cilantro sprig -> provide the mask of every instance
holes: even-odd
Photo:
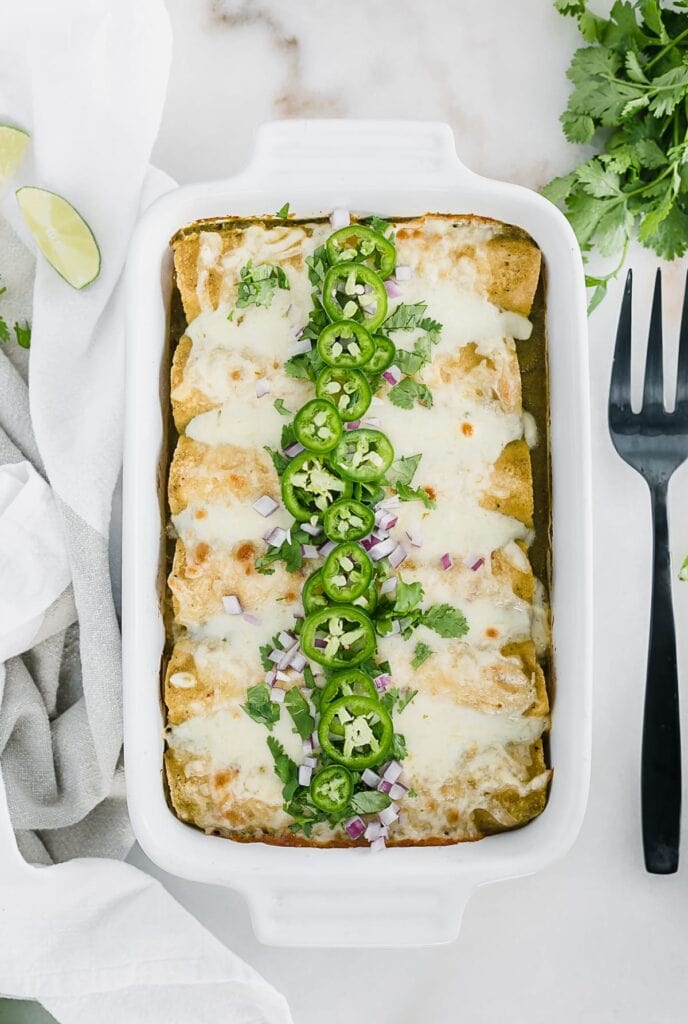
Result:
[[[566,73],[574,87],[561,120],[568,141],[589,144],[598,129],[606,129],[603,150],[565,175],[554,179],[542,190],[547,197],[564,208],[585,254],[595,246],[603,257],[616,258],[617,263],[607,275],[586,277],[586,284],[593,289],[589,307],[590,312],[603,300],[609,282],[622,267],[629,243],[635,232],[641,243],[669,261],[683,255],[688,249],[688,27],[684,1],[667,8],[658,0],[616,0],[607,19],[590,12],[587,0],[554,0],[561,14],[574,16],[587,45],[577,50]]]

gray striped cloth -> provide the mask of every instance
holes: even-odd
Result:
[[[125,805],[122,764],[120,637],[112,594],[107,540],[57,497],[73,581],[48,611],[30,649],[5,663],[6,675],[0,710],[0,766],[19,847],[26,859],[38,863],[58,862],[80,856],[123,857],[133,842]],[[28,460],[40,474],[46,477],[31,426],[27,383],[29,354],[11,341],[0,346],[0,465]],[[0,301],[0,312],[9,324],[30,319],[34,260],[5,221],[0,217],[0,279],[6,290]]]

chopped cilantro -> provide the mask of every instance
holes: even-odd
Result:
[[[290,204],[291,203],[287,202],[276,212],[275,216],[281,219],[287,219],[289,214]]]
[[[286,406],[282,398],[277,398],[273,403],[274,407],[279,414],[283,416],[288,417],[292,416],[291,412]]]
[[[686,556],[679,571],[679,579],[684,582],[688,582],[688,556]]]
[[[390,805],[392,801],[387,794],[374,790],[363,790],[353,794],[351,800],[351,805],[354,811],[360,814],[373,813],[377,813]]]
[[[395,595],[394,612],[399,615],[405,615],[417,608],[423,599],[424,595],[424,591],[420,582],[405,583],[400,573],[397,578],[397,585],[394,593]]]
[[[404,759],[407,755],[407,750],[405,738],[402,734],[394,733],[390,753],[392,758],[398,760]]]
[[[314,729],[314,721],[309,709],[308,703],[298,688],[293,686],[286,694],[285,701],[285,705],[294,723],[295,730],[303,740],[307,739],[312,733]]]
[[[411,662],[412,668],[415,670],[419,668],[433,653],[432,649],[428,645],[423,642],[419,642],[415,648],[414,656]]]
[[[402,501],[420,500],[428,509],[435,509],[436,503],[422,487],[412,488],[402,483],[396,485],[397,494]]]
[[[393,462],[387,476],[387,481],[390,486],[397,487],[399,484],[410,485],[416,472],[422,458],[422,454],[418,454],[410,456],[403,456]]]
[[[271,457],[275,470],[280,477],[283,474],[290,461],[282,452],[279,452],[269,446],[264,446],[265,449]]]
[[[278,547],[270,547],[265,554],[256,559],[255,566],[258,573],[265,575],[272,575],[275,569],[270,568],[274,562],[283,561],[288,572],[293,573],[298,571],[303,565],[303,557],[301,551],[301,545],[312,540],[305,532],[297,528],[291,528],[289,537]]]
[[[390,243],[395,244],[395,238],[393,226],[387,221],[377,216],[373,215],[365,221],[369,227],[387,239]]]
[[[275,772],[280,780],[286,785],[292,783],[297,777],[298,771],[297,766],[289,757],[280,742],[274,736],[268,736],[267,741],[268,746],[273,757]]]
[[[280,717],[280,706],[270,700],[270,688],[265,684],[259,684],[248,688],[247,693],[247,703],[242,705],[243,710],[255,721],[266,726],[270,731]]]
[[[397,712],[401,713],[417,694],[419,690],[407,690],[403,696],[399,695]],[[421,647],[426,645],[417,645]]]
[[[237,308],[244,308],[252,305],[269,307],[272,301],[275,289],[289,290],[289,282],[285,272],[282,268],[271,264],[260,264],[255,267],[250,259],[247,264],[240,270],[240,281],[238,289]]]
[[[0,342],[8,342],[10,339],[10,331],[8,326],[5,320],[0,316]]]
[[[410,377],[406,377],[390,389],[388,396],[389,400],[395,405],[401,408],[412,409],[415,401],[429,409],[433,404],[432,394],[428,386]]]
[[[460,638],[468,632],[468,625],[464,616],[460,611],[449,604],[434,605],[422,614],[422,624],[426,626],[445,638]]]

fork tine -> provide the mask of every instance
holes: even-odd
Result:
[[[644,381],[642,409],[663,410],[663,352],[662,323],[661,271],[658,267],[656,274],[648,341]]]
[[[680,333],[679,344],[676,399],[676,407],[678,411],[688,412],[688,285],[688,273],[687,273]]]
[[[632,270],[629,269],[626,280],[617,331],[612,368],[609,402],[609,412],[630,412],[631,374],[631,337],[632,315]]]

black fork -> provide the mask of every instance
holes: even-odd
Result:
[[[642,743],[641,776],[642,825],[645,862],[648,872],[666,874],[677,871],[679,855],[681,796],[681,758],[676,644],[672,600],[667,505],[668,483],[674,471],[688,456],[688,278],[686,283],[680,337],[675,411],[669,414],[664,406],[661,273],[657,271],[652,305],[641,411],[635,414],[631,408],[631,332],[632,272],[628,273],[618,327],[611,378],[608,416],[611,438],[619,455],[643,476],[650,490],[654,538],[652,597]]]

